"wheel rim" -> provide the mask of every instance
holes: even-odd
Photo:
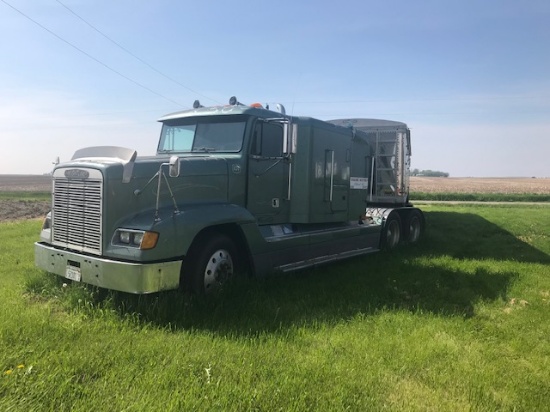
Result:
[[[206,266],[204,274],[204,284],[205,292],[208,293],[219,288],[228,279],[233,275],[233,269],[234,271],[233,263],[231,256],[227,250],[221,249],[213,253],[210,257]]]
[[[417,216],[413,216],[410,221],[409,224],[409,234],[408,238],[409,242],[413,243],[419,240],[421,229],[421,225],[420,220]]]
[[[387,245],[390,249],[392,249],[398,245],[400,237],[400,231],[399,222],[396,220],[391,220],[387,227],[386,235],[386,239]]]

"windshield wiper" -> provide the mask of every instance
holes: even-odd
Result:
[[[199,148],[194,148],[193,151],[201,151],[206,152],[208,153],[216,150],[215,148],[203,147]]]

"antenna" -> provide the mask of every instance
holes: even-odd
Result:
[[[294,109],[295,102],[296,100],[297,88],[296,86],[292,102],[291,111],[291,113],[290,116],[292,120]],[[298,75],[297,82],[298,86],[300,84],[301,76],[302,76],[302,72],[301,71]]]

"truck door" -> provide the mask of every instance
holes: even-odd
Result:
[[[247,208],[258,220],[259,224],[272,224],[287,223],[289,216],[288,189],[289,185],[289,160],[283,152],[283,143],[284,135],[283,124],[278,122],[272,122],[258,120],[255,126],[249,155],[247,203]]]

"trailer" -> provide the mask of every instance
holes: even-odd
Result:
[[[424,229],[424,215],[409,202],[409,176],[411,149],[410,131],[405,123],[371,119],[342,119],[323,121],[309,117],[288,116],[281,104],[272,110],[259,104],[245,105],[232,96],[229,106],[204,107],[196,100],[193,109],[170,114],[159,119],[162,125],[156,156],[138,157],[135,150],[114,146],[91,147],[78,150],[70,161],[57,164],[53,172],[52,206],[41,230],[40,241],[35,244],[35,259],[37,267],[68,279],[118,291],[143,294],[179,288],[197,294],[207,294],[222,287],[225,282],[241,271],[260,276],[273,272],[286,272],[397,247],[401,243],[417,243]]]

